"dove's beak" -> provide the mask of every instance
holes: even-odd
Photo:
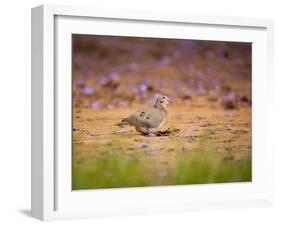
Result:
[[[172,103],[172,102],[171,98],[168,98],[168,102],[171,103]]]

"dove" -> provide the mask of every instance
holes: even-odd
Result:
[[[135,130],[143,134],[148,134],[156,132],[160,130],[165,124],[167,120],[167,107],[166,109],[167,104],[172,103],[171,99],[166,96],[162,95],[159,95],[153,107],[145,107],[138,110],[134,113],[128,117],[123,119],[117,124],[115,125],[120,126],[124,126],[126,125],[135,127]]]

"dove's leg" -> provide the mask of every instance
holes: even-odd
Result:
[[[136,125],[135,124],[135,128],[137,132],[147,135],[145,134],[149,134],[149,128],[145,127],[140,127]]]

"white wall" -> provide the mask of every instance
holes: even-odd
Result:
[[[27,0],[9,0],[1,3],[0,21],[1,25],[0,46],[0,104],[1,108],[0,121],[0,168],[0,225],[34,225],[42,223],[27,216],[30,205],[30,8],[43,3],[53,3],[48,0],[43,1]],[[275,89],[276,105],[275,118],[271,120],[276,125],[271,128],[275,131],[275,135],[271,139],[276,150],[275,158],[276,204],[273,208],[265,208],[230,210],[191,212],[175,214],[139,216],[77,221],[69,221],[50,223],[58,225],[127,225],[227,225],[281,225],[281,200],[280,196],[281,186],[281,166],[280,162],[281,158],[278,146],[280,120],[276,117],[281,114],[280,88],[281,84],[279,62],[281,62],[280,44],[281,36],[281,15],[277,0],[248,1],[242,0],[229,1],[221,0],[204,1],[200,0],[188,1],[171,0],[167,1],[145,0],[138,1],[128,0],[98,0],[83,0],[77,1],[58,0],[53,2],[57,4],[97,6],[102,7],[119,8],[173,12],[183,12],[195,14],[228,15],[237,16],[275,18],[275,85],[280,90]]]

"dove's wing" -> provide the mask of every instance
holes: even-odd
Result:
[[[129,117],[136,122],[134,123],[140,127],[153,128],[157,128],[165,119],[165,113],[162,111],[156,108],[152,108],[146,107],[148,108],[143,108],[139,110]]]

